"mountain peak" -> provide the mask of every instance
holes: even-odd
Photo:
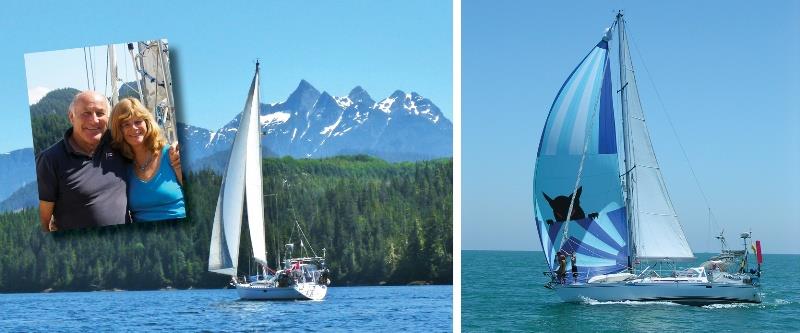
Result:
[[[371,97],[366,90],[364,90],[361,86],[357,86],[352,89],[348,95],[349,99],[356,103],[361,103],[374,104],[374,100]]]
[[[304,89],[302,90],[309,89],[315,89],[309,82],[304,79],[301,79],[301,80],[299,83],[297,88],[295,89],[297,90]]]
[[[315,88],[307,81],[303,79],[300,82],[297,87],[290,95],[284,103],[284,106],[294,110],[305,109],[311,106],[320,96],[320,92]]]
[[[319,95],[318,100],[333,100],[332,94],[331,96],[327,91],[324,91]]]
[[[367,93],[360,85],[353,88],[348,95],[348,97],[352,97],[357,96],[363,94],[367,94]]]
[[[401,90],[395,90],[390,96],[390,98],[405,98],[406,93]]]

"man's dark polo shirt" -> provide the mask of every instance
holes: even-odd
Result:
[[[110,132],[105,133],[93,156],[88,156],[75,150],[69,142],[73,130],[71,127],[65,134],[63,139],[40,153],[36,159],[39,200],[55,203],[54,212],[55,222],[59,230],[85,227],[124,224],[129,218],[127,206],[127,163],[121,154],[111,148]]]

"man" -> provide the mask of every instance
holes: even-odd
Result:
[[[126,163],[121,155],[111,148],[110,134],[107,130],[110,108],[108,100],[102,95],[93,91],[85,91],[76,95],[69,107],[68,118],[73,127],[66,131],[63,139],[40,153],[36,158],[37,176],[40,204],[40,220],[42,227],[46,232],[66,229],[123,224],[130,221],[127,206],[127,176]]]
[[[559,252],[558,256],[558,260],[559,266],[556,273],[559,283],[564,284],[566,283],[566,257],[564,253],[563,252]]]

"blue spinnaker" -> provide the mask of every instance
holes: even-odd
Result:
[[[555,271],[559,268],[558,253],[576,254],[579,281],[585,281],[592,276],[619,272],[628,269],[629,243],[629,232],[620,176],[616,129],[607,41],[602,39],[589,53],[573,71],[561,87],[551,107],[541,138],[537,156],[533,190],[533,198],[535,217],[541,243],[551,271]],[[571,206],[571,214],[567,216]]]

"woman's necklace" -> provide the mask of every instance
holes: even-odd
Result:
[[[153,159],[153,153],[150,153],[148,156],[147,160],[142,164],[138,166],[138,169],[143,172],[149,166]]]

